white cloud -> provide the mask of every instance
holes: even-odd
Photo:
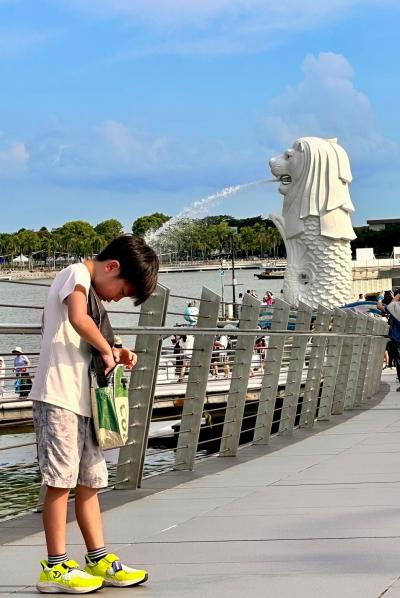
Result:
[[[124,25],[124,41],[130,26],[136,35],[133,44],[117,55],[121,59],[154,53],[189,54],[223,54],[259,52],[282,42],[287,34],[293,31],[302,31],[316,28],[348,16],[359,7],[375,7],[381,11],[391,7],[398,8],[397,0],[334,0],[317,3],[313,0],[282,0],[278,2],[268,2],[264,0],[204,0],[198,1],[178,0],[63,0],[66,9],[80,9],[99,18],[120,20]]]
[[[396,6],[396,0],[333,0],[316,4],[314,0],[304,0],[300,3],[296,0],[283,0],[274,3],[263,0],[204,0],[200,1],[176,0],[65,0],[65,3],[104,17],[119,16],[131,18],[136,23],[145,23],[150,27],[172,27],[177,28],[192,25],[199,27],[203,27],[214,19],[229,19],[225,26],[229,26],[229,20],[237,23],[241,22],[243,28],[252,26],[253,32],[258,29],[270,29],[293,27],[295,22],[302,26],[318,22],[326,18],[333,18],[358,6],[378,6],[382,9],[391,6]]]
[[[15,141],[7,143],[5,148],[0,148],[0,176],[7,178],[11,176],[20,174],[26,168],[29,158],[29,153],[24,143]]]
[[[217,139],[193,140],[189,143],[147,130],[136,128],[125,123],[114,120],[108,120],[100,123],[96,126],[78,131],[66,129],[54,118],[41,132],[27,144],[30,156],[29,165],[29,174],[37,181],[46,181],[63,186],[78,186],[127,191],[135,191],[143,189],[182,189],[198,185],[216,187],[234,183],[246,182],[256,171],[254,156],[251,150],[232,148]]]
[[[331,53],[321,53],[316,57],[308,54],[303,63],[304,79],[296,86],[288,86],[282,94],[269,102],[266,115],[261,119],[259,133],[260,142],[271,151],[281,150],[291,146],[296,138],[303,136],[338,137],[339,141],[348,151],[359,168],[366,170],[373,165],[386,162],[391,154],[399,154],[398,144],[384,137],[378,126],[370,100],[365,94],[356,89],[352,81],[353,69],[344,56]]]

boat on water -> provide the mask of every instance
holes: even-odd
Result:
[[[9,276],[0,276],[0,281],[10,281],[11,279],[11,277]]]
[[[276,279],[283,278],[285,274],[286,268],[286,266],[269,266],[271,267],[266,267],[265,270],[260,273],[255,273],[254,276],[255,276],[259,279]]]

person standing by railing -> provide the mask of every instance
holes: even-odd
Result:
[[[224,378],[228,378],[230,372],[228,350],[229,341],[228,336],[223,334],[217,337],[214,342],[213,347],[213,354],[211,364],[211,372],[214,377],[218,378],[220,366],[224,367],[223,368]]]
[[[15,392],[21,397],[25,397],[28,395],[31,388],[32,382],[30,378],[28,368],[31,364],[29,359],[23,352],[21,346],[17,346],[13,349],[12,354],[15,355],[14,362],[14,371],[16,376],[15,387]]]
[[[117,361],[132,369],[136,362],[136,355],[129,351],[114,347],[101,333],[95,322],[88,313],[88,298],[91,285],[102,301],[118,301],[124,297],[134,297],[137,306],[152,294],[157,284],[158,258],[139,236],[124,235],[113,240],[95,259],[69,266],[57,275],[49,291],[43,318],[43,335],[40,358],[30,397],[34,401],[33,414],[38,446],[38,460],[43,482],[47,487],[43,510],[43,518],[48,554],[47,559],[41,562],[43,570],[36,587],[41,592],[88,593],[106,585],[119,587],[137,585],[147,580],[147,571],[133,569],[122,564],[118,556],[107,552],[104,542],[102,521],[97,493],[99,488],[107,487],[107,469],[104,457],[95,437],[90,398],[89,367],[91,359],[91,347],[95,348],[103,359],[105,374],[112,371]],[[67,502],[71,488],[76,488],[75,512],[87,549],[85,570],[81,570],[76,562],[69,559],[66,553],[66,530]]]
[[[188,303],[183,312],[184,319],[192,326],[195,326],[197,323],[199,311],[196,305],[196,304],[195,300],[193,300]]]
[[[26,355],[24,355],[21,346],[17,346],[12,350],[12,354],[15,355],[14,362],[14,372],[18,377],[21,373],[22,368],[26,368],[31,365],[31,363],[29,359]]]
[[[194,335],[182,335],[181,339],[182,341],[180,345],[181,347],[182,365],[179,374],[177,382],[179,383],[183,382],[186,371],[190,366],[193,351],[194,341]]]
[[[392,302],[388,304],[386,309],[391,314],[390,329],[390,333],[392,357],[396,367],[398,381],[400,382],[400,287],[394,291]],[[400,392],[400,387],[398,387],[396,391]]]

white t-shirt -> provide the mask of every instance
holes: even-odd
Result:
[[[387,307],[388,310],[395,319],[400,320],[400,302],[394,301],[392,301]]]
[[[192,335],[187,335],[186,337],[186,341],[183,342],[181,346],[182,348],[182,354],[186,356],[191,356],[194,344],[194,336]]]
[[[63,302],[74,290],[77,284],[84,287],[88,296],[91,280],[89,271],[83,263],[71,265],[60,272],[53,281],[48,295],[43,318],[43,333],[39,363],[29,398],[35,400],[46,402],[69,410],[83,416],[91,416],[90,388],[89,379],[89,368],[91,357],[91,349],[89,344],[81,338],[69,322],[67,305]]]
[[[226,351],[228,344],[228,337],[225,335],[221,335],[218,340],[221,345],[222,345],[222,349],[220,349],[220,357],[227,357],[227,351]]]

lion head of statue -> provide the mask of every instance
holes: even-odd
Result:
[[[336,139],[325,139],[314,137],[302,137],[295,142],[292,147],[280,156],[271,159],[269,163],[272,174],[280,181],[279,191],[284,197],[282,216],[284,221],[285,235],[287,239],[300,235],[304,230],[304,219],[310,216],[317,216],[320,220],[321,235],[332,238],[350,240],[356,238],[351,223],[350,215],[354,210],[349,191],[349,184],[352,178],[348,156],[344,149],[338,144]]]

